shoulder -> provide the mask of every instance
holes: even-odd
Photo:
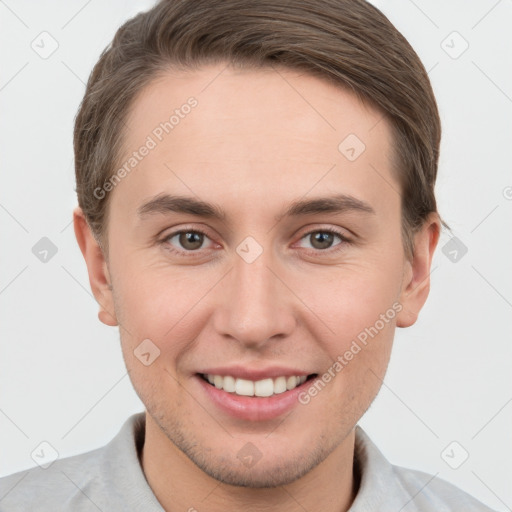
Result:
[[[359,491],[350,512],[369,511],[389,512],[399,510],[406,512],[479,512],[494,512],[494,511],[461,489],[435,475],[431,475],[424,472],[391,464],[360,426],[356,426],[355,453],[355,466],[360,477]]]
[[[56,460],[45,469],[38,467],[16,473],[0,479],[0,512],[18,512],[30,510],[41,512],[51,512],[66,511],[81,512],[103,510],[129,510],[162,511],[146,480],[139,460],[138,451],[144,441],[145,425],[144,413],[138,413],[128,418],[117,435],[106,446],[81,454]]]
[[[420,471],[393,465],[393,471],[400,486],[412,497],[417,508],[423,511],[450,512],[458,512],[462,510],[466,512],[496,512],[478,500],[458,487],[437,476]]]
[[[27,470],[18,472],[0,479],[0,512],[12,512],[30,510],[38,502],[38,510],[44,511],[48,510],[63,510],[63,503],[71,503],[77,500],[85,489],[104,485],[101,479],[102,460],[106,447],[102,447],[85,453],[54,461],[47,469],[37,466]]]

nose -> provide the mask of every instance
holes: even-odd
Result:
[[[284,282],[284,276],[273,268],[278,268],[272,261],[271,251],[265,251],[254,261],[249,263],[235,253],[234,257],[233,268],[228,274],[222,285],[221,297],[216,310],[214,323],[216,331],[219,335],[231,337],[244,347],[260,351],[270,344],[291,334],[295,327],[296,320],[294,314],[293,300],[294,296]]]

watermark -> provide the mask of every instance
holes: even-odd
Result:
[[[243,465],[251,469],[263,456],[260,450],[251,442],[247,442],[237,453],[237,457]]]
[[[457,31],[452,31],[440,44],[441,47],[449,57],[453,59],[457,59],[469,48],[469,44],[467,40]]]
[[[94,189],[93,194],[96,199],[101,200],[105,198],[107,193],[113,190],[145,157],[149,155],[151,151],[157,147],[158,143],[162,141],[166,135],[168,135],[198,104],[197,98],[191,97],[179,108],[175,109],[168,119],[159,123],[146,138],[144,143],[126,159],[122,166],[103,183],[103,185]]]
[[[150,366],[160,355],[160,350],[156,344],[150,339],[144,339],[134,350],[134,354],[144,366]]]
[[[37,465],[43,469],[48,469],[59,456],[58,452],[48,441],[43,441],[30,453],[31,457],[37,464]]]
[[[34,39],[31,43],[31,49],[38,54],[40,58],[45,60],[49,58],[59,47],[59,43],[51,34],[46,31],[44,31],[39,34]]]
[[[456,237],[452,237],[442,248],[442,252],[452,263],[456,263],[460,261],[468,251],[467,247],[460,239]]]
[[[252,236],[248,236],[237,246],[236,250],[237,254],[249,264],[255,261],[263,252],[263,248]]]
[[[46,237],[42,237],[32,248],[32,252],[42,263],[46,263],[50,261],[55,255],[58,251],[57,247],[50,239]]]
[[[467,450],[457,441],[453,441],[440,453],[441,457],[446,463],[449,467],[453,469],[457,469],[469,458],[469,454]]]
[[[348,160],[352,162],[356,160],[365,150],[366,146],[362,140],[355,134],[351,133],[340,143],[338,147],[338,151],[345,156]]]
[[[306,390],[299,393],[298,400],[301,404],[306,405],[310,403],[311,399],[317,395],[333,378],[347,366],[362,349],[368,345],[369,338],[372,339],[392,320],[396,317],[397,314],[404,308],[400,302],[396,302],[384,313],[380,314],[379,319],[371,326],[366,328],[357,335],[356,339],[352,340],[350,347],[341,355],[338,356],[334,362],[321,377],[314,380],[313,384]]]

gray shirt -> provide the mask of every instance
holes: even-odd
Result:
[[[146,480],[140,464],[139,455],[144,442],[145,428],[145,413],[139,413],[128,418],[119,433],[105,446],[86,453],[62,459],[58,459],[45,469],[38,467],[10,475],[0,479],[0,512],[54,512],[63,511],[84,512],[131,511],[160,512],[164,510],[158,502]],[[356,426],[355,459],[360,476],[360,486],[350,512],[493,512],[492,510],[450,483],[422,472],[391,465],[360,426]],[[204,509],[204,505],[197,504],[197,510]]]

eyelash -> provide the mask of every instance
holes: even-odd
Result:
[[[306,249],[306,252],[310,254],[329,253],[330,255],[335,254],[339,251],[345,249],[347,245],[352,243],[350,239],[346,237],[343,233],[337,230],[331,228],[329,229],[317,229],[306,233],[299,239],[301,240],[315,233],[326,233],[335,235],[340,238],[341,242],[333,248],[323,249],[325,250],[317,249]],[[196,257],[200,249],[188,251],[184,250],[181,251],[174,248],[168,241],[178,235],[185,233],[192,233],[201,234],[208,238],[208,234],[204,231],[198,228],[192,229],[183,229],[171,233],[164,237],[160,242],[169,252],[187,257]]]

